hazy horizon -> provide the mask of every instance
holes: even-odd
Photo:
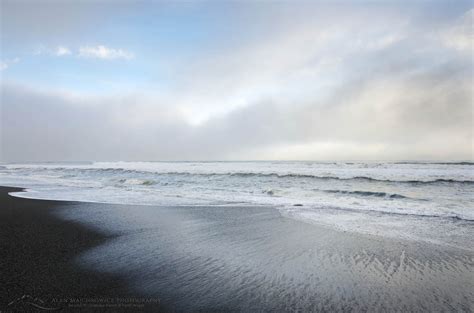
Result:
[[[366,2],[362,1],[232,2],[87,1],[79,2],[6,0],[1,2],[1,46],[0,67],[1,93],[0,162],[31,162],[92,160],[155,161],[249,161],[254,160],[325,161],[473,161],[473,6],[471,1],[394,1]]]
[[[2,161],[0,164],[49,164],[47,163],[56,164],[80,164],[103,163],[118,163],[122,162],[127,163],[200,163],[246,163],[259,162],[263,163],[268,162],[274,162],[291,163],[293,162],[302,163],[306,162],[311,163],[387,163],[411,163],[415,164],[419,163],[436,164],[450,164],[465,163],[474,164],[472,160],[465,159],[453,160],[424,160],[418,159],[414,160],[406,159],[380,160],[375,159],[371,160],[353,159],[332,159],[334,160],[326,159],[317,160],[291,159],[284,160],[274,159],[262,159],[220,160],[216,159],[202,160],[127,160],[115,160],[112,159],[108,160],[44,160],[26,161],[28,160],[20,161]]]

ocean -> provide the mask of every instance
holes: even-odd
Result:
[[[28,188],[26,192],[15,193],[16,196],[29,198],[172,207],[188,206],[225,207],[271,207],[284,217],[343,231],[425,242],[473,251],[472,240],[474,234],[474,162],[312,162],[308,161],[286,162],[257,161],[253,162],[92,162],[72,163],[0,164],[0,185]]]

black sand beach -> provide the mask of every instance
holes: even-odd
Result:
[[[116,276],[83,269],[74,264],[73,259],[86,250],[103,243],[107,240],[107,236],[77,223],[61,220],[52,214],[59,206],[63,207],[73,204],[66,202],[25,199],[9,196],[9,192],[22,190],[18,188],[0,187],[0,242],[1,246],[0,271],[1,275],[0,294],[0,312],[39,312],[59,309],[62,312],[122,312],[159,311],[160,307],[156,303],[143,305],[146,300],[127,290],[125,282]]]
[[[2,261],[1,310],[6,312],[41,311],[33,304],[48,308],[62,307],[64,312],[72,311],[137,312],[143,311],[214,312],[472,312],[474,295],[473,264],[474,257],[471,251],[429,244],[347,233],[301,222],[282,216],[275,208],[253,207],[168,207],[121,205],[20,199],[6,195],[14,188],[1,188],[1,241]],[[108,308],[101,302],[108,301]]]

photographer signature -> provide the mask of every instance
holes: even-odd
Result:
[[[61,308],[59,307],[50,307],[46,305],[44,301],[38,298],[35,298],[29,295],[24,295],[18,298],[17,298],[9,303],[8,303],[7,307],[10,308],[23,304],[26,304],[41,310],[48,311],[54,311],[61,310]]]

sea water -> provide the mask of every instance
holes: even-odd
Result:
[[[101,162],[22,164],[1,164],[0,169],[0,185],[27,187],[27,192],[15,193],[16,196],[30,198],[176,207],[182,206],[249,207],[262,206],[274,208],[284,217],[345,231],[427,242],[473,251],[472,240],[474,235],[474,162],[313,162],[307,161],[287,162]]]

